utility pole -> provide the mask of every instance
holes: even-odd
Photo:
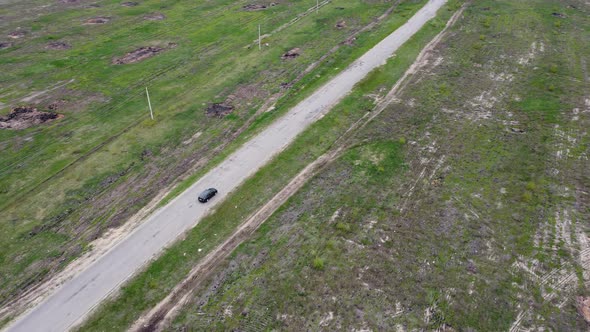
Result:
[[[259,23],[258,30],[258,42],[259,50],[261,50],[261,26]]]
[[[148,89],[146,86],[145,90],[146,88],[146,94],[148,102],[149,110],[150,110],[150,114],[152,121],[154,118],[152,108],[150,100],[149,91],[148,93]]]

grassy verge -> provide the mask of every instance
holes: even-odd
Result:
[[[119,297],[101,307],[97,312],[81,329],[98,330],[124,328],[134,321],[143,311],[150,308],[167,294],[205,254],[218,244],[252,213],[277,192],[300,170],[328,149],[335,140],[355,121],[364,115],[373,105],[373,99],[366,94],[379,92],[378,87],[390,88],[409,66],[422,48],[444,25],[445,19],[451,15],[451,7],[446,7],[439,17],[424,28],[398,51],[396,56],[384,66],[390,75],[371,75],[371,84],[363,83],[327,115],[309,128],[286,150],[249,180],[237,191],[221,204],[216,212],[203,220],[180,242],[169,249],[143,272],[123,288]],[[457,2],[452,2],[452,8],[456,8]]]

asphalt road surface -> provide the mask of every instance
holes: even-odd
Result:
[[[324,115],[334,105],[350,92],[353,87],[372,70],[381,65],[406,41],[431,19],[446,0],[431,0],[405,24],[383,40],[328,83],[273,123],[269,127],[246,143],[219,165],[206,174],[197,182],[171,202],[157,211],[128,236],[79,274],[65,283],[40,304],[19,318],[6,329],[10,331],[64,331],[81,322],[100,302],[117,289],[152,258],[173,242],[182,234],[193,227],[218,203],[293,141],[304,129]],[[208,187],[215,187],[220,191],[208,204],[197,203],[197,197],[200,192]]]

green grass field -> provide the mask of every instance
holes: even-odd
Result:
[[[102,330],[123,329],[133,323],[144,311],[148,310],[167,295],[187,274],[196,263],[232,233],[236,226],[243,222],[263,204],[276,194],[294,176],[309,163],[328,150],[341,135],[355,122],[362,117],[375,106],[373,92],[382,94],[398,80],[414,60],[422,48],[443,28],[446,21],[459,6],[459,2],[453,0],[441,13],[439,18],[432,21],[407,43],[401,49],[383,68],[372,74],[336,107],[323,118],[313,125],[271,163],[263,168],[217,208],[215,213],[200,221],[184,240],[169,249],[143,272],[122,288],[120,295],[110,302],[106,302],[80,330]],[[385,142],[374,146],[379,151],[392,146],[397,150],[400,143]],[[397,154],[388,155],[385,165],[397,165]],[[357,153],[366,153],[366,149],[359,149]],[[379,168],[375,168],[374,172],[379,172]]]
[[[172,330],[333,330],[337,329],[406,330],[586,330],[575,299],[590,296],[590,245],[588,241],[590,213],[589,142],[590,104],[587,56],[590,52],[590,8],[583,0],[484,0],[470,2],[461,19],[452,27],[400,95],[384,112],[354,136],[347,152],[312,179],[292,197],[199,288],[167,329]],[[151,8],[123,8],[114,2],[80,13],[79,9],[47,15],[71,24],[92,16],[113,16],[107,25],[78,27],[66,40],[90,41],[81,32],[97,29],[95,42],[109,43],[107,30],[125,37],[128,31],[110,26],[120,20],[135,20],[139,25],[172,24],[175,9],[179,25],[157,39],[160,43],[176,42],[179,46],[129,68],[109,68],[111,58],[143,45],[142,41],[96,57],[95,71],[109,67],[95,86],[104,85],[111,70],[128,71],[133,80],[118,76],[110,81],[120,89],[91,90],[91,72],[67,86],[97,101],[53,124],[20,132],[0,131],[10,162],[1,161],[12,173],[0,179],[5,196],[0,235],[7,249],[2,251],[2,292],[6,298],[23,288],[22,279],[32,282],[78,255],[88,240],[99,235],[147,202],[166,176],[199,153],[212,159],[184,180],[181,189],[240,143],[315,88],[411,15],[424,2],[404,1],[390,18],[357,38],[355,47],[343,47],[298,83],[277,104],[277,110],[258,117],[246,131],[219,153],[213,149],[247,121],[266,97],[280,90],[276,83],[290,80],[348,34],[332,27],[343,18],[350,29],[364,25],[392,4],[335,1],[320,10],[321,19],[309,16],[268,39],[270,47],[260,52],[242,47],[254,40],[255,32],[223,30],[236,15],[277,28],[310,6],[296,1],[272,7],[283,18],[271,21],[271,11],[241,13],[241,3],[209,4],[192,13],[181,1]],[[462,2],[452,0],[433,20],[329,113],[220,205],[216,213],[205,218],[180,242],[170,248],[98,310],[80,330],[122,330],[167,295],[195,264],[287,183],[301,169],[331,148],[344,131],[374,107],[374,96],[384,96]],[[30,21],[32,39],[0,52],[4,72],[0,101],[4,103],[75,75],[51,79],[62,70],[50,69],[56,59],[41,61],[33,44],[43,45],[41,23]],[[149,82],[153,97],[168,112],[158,113],[156,123],[148,121],[142,93],[145,78],[134,67],[176,64],[190,52],[174,55],[204,33],[173,38],[180,30],[193,24],[210,33],[226,31],[221,39],[240,44],[240,53],[224,52],[217,43],[203,52],[202,77],[195,61],[183,63]],[[253,85],[264,92],[224,120],[203,116],[206,103],[223,101],[240,87]],[[78,154],[87,155],[60,173],[74,159],[62,137],[76,137],[88,146]],[[224,16],[228,21],[211,30],[186,18],[198,12],[203,21]],[[20,93],[15,89],[34,74],[45,83]],[[291,62],[279,61],[280,53],[301,46],[303,55]],[[118,124],[102,106],[118,102],[108,110],[126,112],[127,124]],[[137,18],[155,10],[168,16],[165,21],[143,22]],[[128,192],[116,189],[147,177]],[[32,58],[14,67],[20,51]],[[204,132],[194,143],[181,144],[199,131]],[[50,165],[54,173],[34,172]],[[108,7],[119,13],[102,15]],[[51,31],[57,41],[67,38]],[[19,174],[33,174],[19,181]],[[238,66],[238,72],[223,69]],[[23,256],[23,247],[33,249]]]
[[[590,217],[588,164],[589,80],[586,62],[590,49],[588,7],[583,1],[482,1],[472,2],[449,34],[445,36],[421,72],[414,76],[397,101],[356,136],[354,147],[307,184],[261,227],[253,238],[240,246],[204,287],[199,289],[168,329],[173,330],[331,330],[340,328],[382,330],[533,330],[584,331],[588,326],[578,311],[577,296],[589,297],[588,221]],[[116,308],[133,305],[124,298],[147,298],[170,279],[160,277],[174,273],[166,262],[186,251],[190,257],[199,246],[197,229],[183,242],[169,251],[126,289]],[[274,183],[274,178],[264,182],[262,176],[271,166],[257,176],[261,188],[249,182],[230,202]],[[380,86],[389,88],[393,81],[365,81],[356,92],[364,95]],[[400,68],[392,65],[398,56],[371,78],[395,78]],[[297,150],[288,150],[272,165],[280,165],[281,157],[297,155]],[[432,37],[437,29],[433,27],[421,37]],[[366,106],[357,105],[356,112],[362,112]],[[413,54],[406,47],[399,54]]]
[[[185,186],[214,163],[286,110],[408,19],[425,1],[410,0],[397,2],[347,1],[336,0],[322,6],[319,12],[301,16],[315,4],[302,1],[284,1],[263,11],[244,11],[247,1],[234,2],[142,1],[135,7],[122,7],[119,1],[98,1],[96,7],[85,1],[69,4],[54,1],[14,2],[0,6],[2,32],[25,30],[24,37],[13,40],[3,35],[0,40],[13,42],[12,47],[0,49],[0,111],[4,114],[15,105],[33,105],[43,110],[56,101],[64,118],[51,123],[20,130],[0,130],[0,239],[4,245],[0,255],[0,303],[5,304],[26,290],[51,276],[88,249],[88,244],[110,228],[119,226],[161,191],[172,186],[182,176],[197,173],[185,181]],[[143,46],[160,46],[168,49],[155,56],[134,64],[114,65],[112,60]],[[228,101],[235,107],[233,113],[223,118],[205,116],[209,103]],[[351,45],[339,45],[394,5],[394,12],[372,29],[359,35]],[[285,92],[280,83],[288,83],[337,45],[341,47]],[[255,115],[259,107],[271,96],[281,93],[274,112]],[[143,89],[149,86],[156,120],[150,121]],[[254,43],[259,23],[264,33],[273,33],[262,41],[266,44],[260,52]],[[281,60],[280,55],[295,47],[301,48],[301,56],[291,60]],[[56,41],[71,44],[71,49],[51,50],[45,46]],[[106,24],[86,25],[87,18],[110,17]],[[166,19],[158,21],[145,20],[144,16],[155,12],[163,14]],[[345,21],[345,28],[335,28],[338,21]],[[233,137],[249,124],[242,136]],[[29,101],[22,100],[44,90]]]

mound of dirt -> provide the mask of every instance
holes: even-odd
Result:
[[[68,44],[64,42],[49,42],[45,47],[46,49],[55,50],[64,50],[71,49],[71,45]]]
[[[164,14],[156,12],[154,13],[146,14],[144,17],[145,20],[156,21],[160,20],[164,20],[166,18]]]
[[[341,29],[346,28],[346,22],[343,20],[340,21],[339,20],[335,26],[337,29]]]
[[[91,18],[87,20],[86,20],[85,24],[104,24],[110,21],[111,18],[109,17],[94,17],[96,18]]]
[[[142,47],[126,54],[125,56],[118,58],[113,59],[112,64],[129,64],[138,62],[146,59],[156,55],[166,49],[161,47],[151,46],[146,47]]]
[[[235,109],[231,106],[223,103],[213,103],[208,106],[206,112],[207,116],[223,117],[229,114]]]
[[[12,109],[8,115],[0,118],[0,129],[23,129],[57,119],[64,116],[53,112],[45,112],[37,110],[37,108],[24,106],[20,106]]]
[[[0,42],[0,49],[3,49],[8,48],[13,46],[13,43],[11,42]]]
[[[254,11],[263,10],[276,5],[278,4],[273,2],[268,5],[268,6],[264,4],[249,4],[242,7],[244,11]]]
[[[17,39],[22,38],[26,35],[25,31],[20,30],[16,30],[8,34],[8,37],[13,39]]]
[[[299,48],[295,48],[287,52],[280,57],[283,59],[291,59],[299,56],[300,54],[300,50]]]
[[[122,6],[129,7],[133,7],[139,5],[139,3],[138,2],[129,1],[121,3]]]

